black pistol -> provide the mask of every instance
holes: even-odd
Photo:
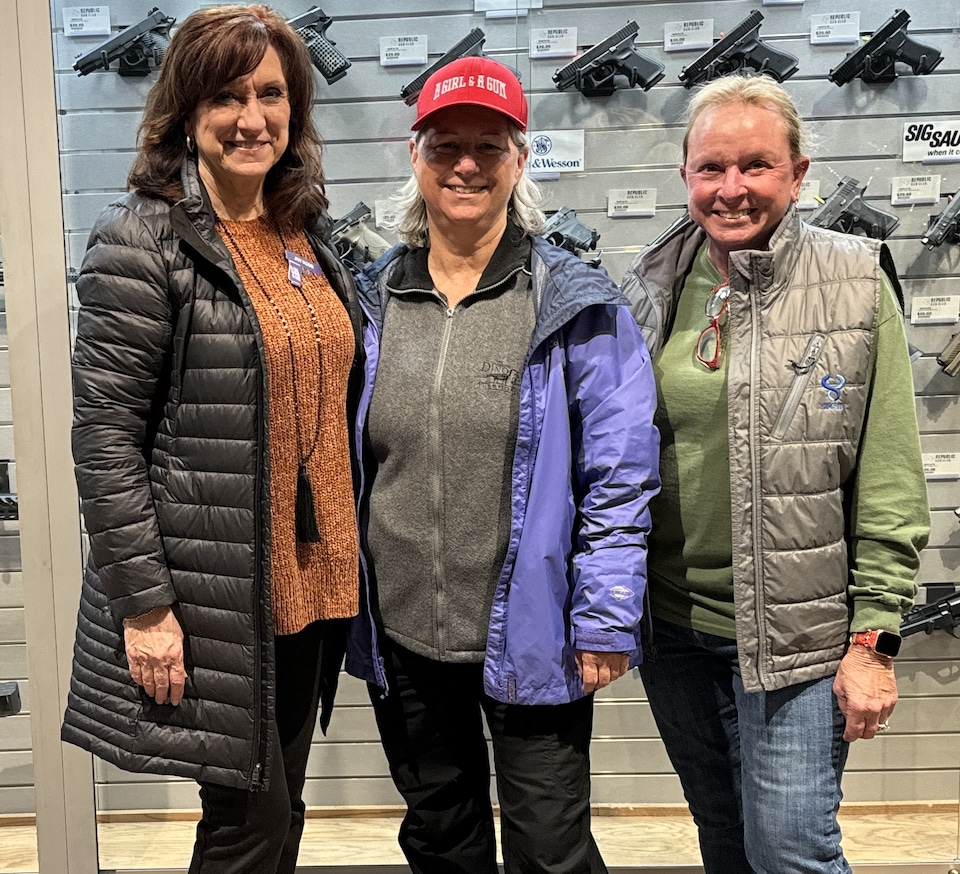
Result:
[[[764,15],[755,10],[692,63],[681,70],[679,78],[684,87],[688,88],[711,81],[722,76],[747,69],[770,76],[781,83],[798,71],[798,58],[785,51],[775,49],[762,41],[758,33]]]
[[[842,62],[828,74],[828,79],[837,85],[842,86],[857,77],[868,83],[891,83],[897,76],[895,65],[897,61],[908,64],[916,75],[928,74],[942,62],[942,56],[939,50],[911,38],[906,31],[911,16],[905,10],[899,9],[862,45],[846,56]]]
[[[945,630],[953,636],[953,631],[960,622],[960,592],[956,592],[932,603],[913,608],[904,615],[900,627],[900,636],[904,637],[921,632],[929,634],[936,630]]]
[[[335,47],[335,43],[326,36],[326,31],[334,20],[324,14],[323,10],[313,5],[308,11],[287,21],[304,41],[314,65],[323,76],[328,84],[332,84],[345,76],[352,63]]]
[[[608,96],[616,90],[615,79],[617,73],[625,76],[631,88],[639,85],[645,92],[663,78],[664,65],[637,52],[633,45],[638,32],[637,21],[630,21],[627,25],[591,48],[569,64],[555,72],[552,78],[558,90],[564,91],[574,85],[584,96]]]
[[[155,7],[144,19],[122,30],[76,60],[73,67],[82,77],[98,69],[108,69],[113,61],[119,60],[118,75],[142,77],[149,73],[151,59],[155,68],[159,67],[164,53],[169,43],[169,31],[175,19],[166,15]]]
[[[804,221],[810,225],[881,240],[885,240],[899,224],[899,220],[896,216],[870,206],[861,199],[867,184],[861,185],[857,179],[849,176],[843,176],[834,192]]]
[[[960,244],[960,190],[953,195],[941,213],[929,216],[927,228],[920,242],[931,250],[945,242],[953,244]]]
[[[400,94],[407,105],[415,104],[420,93],[428,78],[435,72],[453,61],[463,57],[481,56],[485,33],[479,28],[473,28],[467,36],[463,38],[429,67],[408,84],[401,88]]]

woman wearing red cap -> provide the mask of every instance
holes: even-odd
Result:
[[[413,872],[497,872],[484,714],[493,744],[506,872],[602,872],[606,870],[589,828],[589,751],[594,693],[638,662],[650,496],[658,490],[658,437],[652,422],[655,392],[647,350],[615,285],[606,274],[536,236],[543,222],[538,189],[525,175],[527,104],[515,73],[488,58],[465,58],[443,67],[428,79],[420,95],[410,148],[413,176],[401,194],[400,244],[368,268],[359,285],[367,314],[367,385],[359,411],[364,455],[361,616],[354,624],[347,668],[368,681],[391,774],[408,807],[399,838]]]

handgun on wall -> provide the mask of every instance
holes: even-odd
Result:
[[[804,221],[810,225],[882,240],[886,239],[899,224],[899,220],[896,216],[870,206],[861,199],[867,184],[861,185],[857,179],[849,176],[843,176],[834,192]]]
[[[352,63],[335,47],[335,43],[326,36],[326,32],[334,19],[324,14],[323,10],[313,5],[308,11],[287,21],[303,40],[306,45],[313,64],[324,77],[328,85],[332,84],[345,76]]]
[[[942,371],[949,376],[957,376],[960,371],[960,332],[952,336],[943,349],[937,356],[936,360]]]
[[[897,61],[908,64],[916,75],[927,74],[936,68],[942,60],[941,52],[937,49],[911,38],[906,31],[911,16],[903,9],[896,11],[892,17],[877,29],[865,43],[846,56],[842,62],[828,74],[828,79],[840,87],[857,77],[868,83],[879,83],[892,82],[897,76],[895,65]]]
[[[936,630],[944,630],[954,636],[953,631],[960,622],[960,592],[956,592],[932,603],[913,608],[904,615],[900,627],[900,636],[904,637],[921,632],[929,634]]]
[[[433,73],[450,63],[463,57],[482,56],[482,47],[485,40],[485,33],[479,28],[473,28],[467,36],[463,38],[434,63],[401,89],[400,94],[408,106],[416,103],[418,96],[427,80]]]
[[[124,29],[75,61],[73,67],[82,77],[99,68],[108,69],[113,61],[119,60],[118,75],[143,77],[149,73],[151,58],[155,69],[159,67],[169,42],[169,31],[175,19],[164,15],[158,8],[154,8],[144,19]]]
[[[541,235],[554,244],[578,256],[588,251],[594,251],[601,235],[593,228],[586,225],[578,219],[575,211],[567,207],[563,207],[547,217],[546,223],[542,231]],[[599,258],[594,262],[599,264]]]
[[[783,82],[799,70],[797,57],[785,51],[773,48],[760,38],[758,32],[764,15],[755,10],[698,58],[680,72],[679,79],[686,88],[705,83],[725,75],[747,69],[770,76],[778,82]]]
[[[375,260],[390,248],[390,244],[370,229],[366,222],[372,213],[370,208],[360,201],[353,209],[334,224],[331,230],[331,242],[338,256],[351,268],[358,267]]]
[[[953,195],[941,213],[929,216],[927,228],[920,242],[931,250],[945,242],[955,244],[960,244],[960,190]]]
[[[562,91],[574,85],[584,96],[608,96],[616,90],[615,77],[619,74],[625,76],[631,88],[639,85],[645,92],[663,78],[664,65],[637,52],[634,47],[634,40],[638,32],[637,21],[630,21],[626,26],[594,46],[569,64],[554,73],[553,78],[557,88]]]

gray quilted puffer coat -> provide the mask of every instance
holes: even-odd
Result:
[[[270,583],[269,465],[264,353],[254,310],[214,226],[214,215],[190,159],[182,173],[185,197],[175,205],[132,192],[105,209],[93,230],[76,288],[81,302],[74,359],[74,459],[91,551],[82,586],[72,679],[61,737],[126,770],[178,775],[254,791],[269,782],[272,715],[275,688]],[[186,689],[180,706],[157,705],[130,678],[122,641],[122,619],[171,603],[185,633]],[[359,312],[351,276],[322,241],[322,226],[307,231],[320,264],[349,312],[359,341]],[[324,644],[321,726],[326,727],[342,656],[342,642],[338,632]]]

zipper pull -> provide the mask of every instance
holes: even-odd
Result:
[[[802,358],[798,361],[791,360],[790,364],[798,374],[805,374],[811,369],[818,359],[822,351],[826,338],[824,334],[816,334],[811,339]]]

